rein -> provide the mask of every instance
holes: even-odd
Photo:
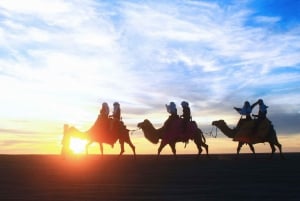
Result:
[[[216,138],[218,133],[218,129],[219,128],[215,127],[215,136],[213,132],[214,127],[214,125],[209,133],[205,133],[205,134],[214,138]]]
[[[138,129],[130,130],[129,131],[131,135],[135,132],[141,129],[142,128],[136,128]]]

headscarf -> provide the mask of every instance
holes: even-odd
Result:
[[[189,107],[189,103],[185,101],[182,101],[181,104],[182,107]]]
[[[166,105],[167,112],[171,114],[177,114],[177,110],[176,105],[174,102],[170,102],[170,104],[168,105]]]
[[[262,99],[260,99],[258,100],[259,106],[259,111],[264,112],[266,112],[268,107],[268,106],[265,105]]]
[[[103,101],[102,106],[100,113],[104,116],[108,116],[109,114],[109,107],[107,103],[105,101],[104,103]]]

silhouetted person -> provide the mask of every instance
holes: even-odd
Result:
[[[107,130],[109,126],[109,107],[107,103],[105,102],[102,103],[102,108],[101,108],[99,117],[100,119],[99,118],[100,123],[105,130]]]
[[[100,111],[100,118],[103,119],[108,119],[109,115],[109,107],[107,103],[105,102],[103,102],[102,105],[102,107]]]
[[[183,119],[183,132],[185,133],[188,123],[191,121],[191,113],[190,108],[188,102],[184,101],[181,102],[182,109],[182,113],[183,111],[182,115],[179,116]]]
[[[170,103],[168,106],[167,104],[165,105],[167,110],[167,111],[170,115],[166,121],[165,122],[163,126],[163,129],[167,129],[168,130],[171,123],[174,119],[178,119],[179,117],[177,113],[177,111],[176,104],[174,102],[170,102]]]
[[[253,130],[254,133],[257,132],[258,127],[266,118],[267,110],[268,106],[265,105],[262,99],[260,99],[252,105],[252,107],[256,107],[254,106],[259,105],[258,115],[253,115],[253,116],[258,118],[255,120],[255,124]]]
[[[238,113],[242,115],[243,118],[243,116],[247,117],[244,119],[249,120],[253,119],[251,117],[252,109],[254,106],[252,107],[249,102],[250,101],[245,101],[243,107],[241,108],[234,107],[234,108]]]
[[[234,107],[234,108],[237,112],[241,114],[241,116],[240,120],[239,120],[237,125],[237,129],[239,129],[242,124],[246,121],[250,121],[252,120],[251,116],[252,110],[254,106],[253,105],[251,106],[249,102],[250,101],[245,101],[243,107],[241,108]],[[242,117],[245,116],[245,118]]]
[[[97,135],[101,133],[100,132],[106,131],[108,129],[109,125],[109,107],[107,103],[105,102],[103,102],[101,107],[100,112],[95,122],[92,127],[88,130],[88,134],[89,133],[91,132],[93,135]]]
[[[265,105],[262,99],[260,99],[252,105],[252,108],[256,106],[258,103],[259,107],[258,114],[256,115],[252,115],[258,118],[258,120],[264,120],[266,118],[267,110],[268,106]]]
[[[117,128],[118,128],[119,124],[120,126],[121,116],[121,111],[120,104],[118,102],[114,102],[113,107],[113,114],[111,116],[113,119],[113,123],[112,121],[111,129],[109,130],[113,130]]]

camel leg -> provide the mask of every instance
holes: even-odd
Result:
[[[209,156],[208,153],[209,155],[208,146],[208,145],[203,142],[202,145],[205,149],[206,151],[206,155]]]
[[[250,149],[254,155],[255,159],[256,157],[256,155],[255,150],[253,144],[249,144]]]
[[[124,145],[124,141],[120,141],[120,146],[121,150],[119,156],[123,155],[124,151],[125,153]]]
[[[244,143],[240,142],[238,143],[237,152],[237,158],[238,158],[240,153],[241,147],[242,147]]]
[[[196,145],[198,150],[198,154],[196,158],[199,158],[200,154],[201,156],[202,150],[201,145],[203,145],[201,141],[201,140],[198,139],[200,138],[196,138],[195,137],[194,142]]]
[[[125,142],[130,146],[132,150],[134,155],[134,159],[136,159],[136,156],[135,147],[131,141],[130,139],[125,141]]]
[[[271,149],[272,150],[270,158],[273,158],[274,154],[276,150],[275,146],[274,145],[274,144],[269,142]]]
[[[66,146],[64,144],[61,150],[61,155],[63,159],[66,159],[67,155],[69,155],[71,151],[70,150],[69,146]]]
[[[206,156],[208,156],[208,146],[205,142],[205,138],[202,131],[199,128],[198,131],[194,137],[194,141],[197,146],[198,150],[198,158],[202,152],[202,150],[201,146],[205,148],[206,152]],[[201,147],[198,147],[199,146]]]
[[[200,142],[201,146],[203,146],[204,147],[206,151],[206,155],[208,156],[208,146],[205,142],[205,137],[204,137],[202,132],[201,131],[201,135]]]
[[[161,142],[161,143],[158,149],[157,159],[158,159],[162,150],[166,145],[166,143],[165,142]]]
[[[275,151],[275,146],[274,145],[276,145],[278,147],[280,154],[281,159],[285,159],[285,158],[282,152],[282,146],[276,139],[276,141],[273,145],[274,149],[274,153]],[[271,143],[269,141],[272,151],[273,151]]]
[[[176,152],[175,143],[170,143],[169,145],[171,148],[173,154],[176,160],[177,157]]]
[[[272,137],[269,139],[269,143],[270,145],[272,150],[272,154],[271,156],[272,158],[275,151],[275,144],[278,148],[280,153],[281,159],[285,159],[285,158],[282,153],[282,145],[278,142],[278,138],[277,138],[275,129],[272,127],[271,133],[269,135]]]
[[[92,141],[90,141],[86,144],[85,148],[85,152],[87,156],[88,154],[88,149],[89,147],[92,143]]]
[[[99,142],[100,151],[102,158],[104,154],[103,144]]]
[[[196,143],[198,150],[198,156],[200,156],[202,152],[201,141],[200,143],[198,142]]]
[[[277,142],[277,143],[274,144],[278,147],[278,148],[280,152],[281,159],[285,159],[285,158],[282,152],[282,145],[281,144]]]

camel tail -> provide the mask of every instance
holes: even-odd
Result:
[[[201,129],[199,129],[199,134],[200,132],[201,138],[202,138],[204,143],[206,143],[206,139]]]
[[[202,131],[198,126],[196,122],[197,121],[192,121],[192,122],[194,125],[194,129],[196,129],[196,130],[201,137],[201,138],[205,144],[206,142],[206,140]]]

